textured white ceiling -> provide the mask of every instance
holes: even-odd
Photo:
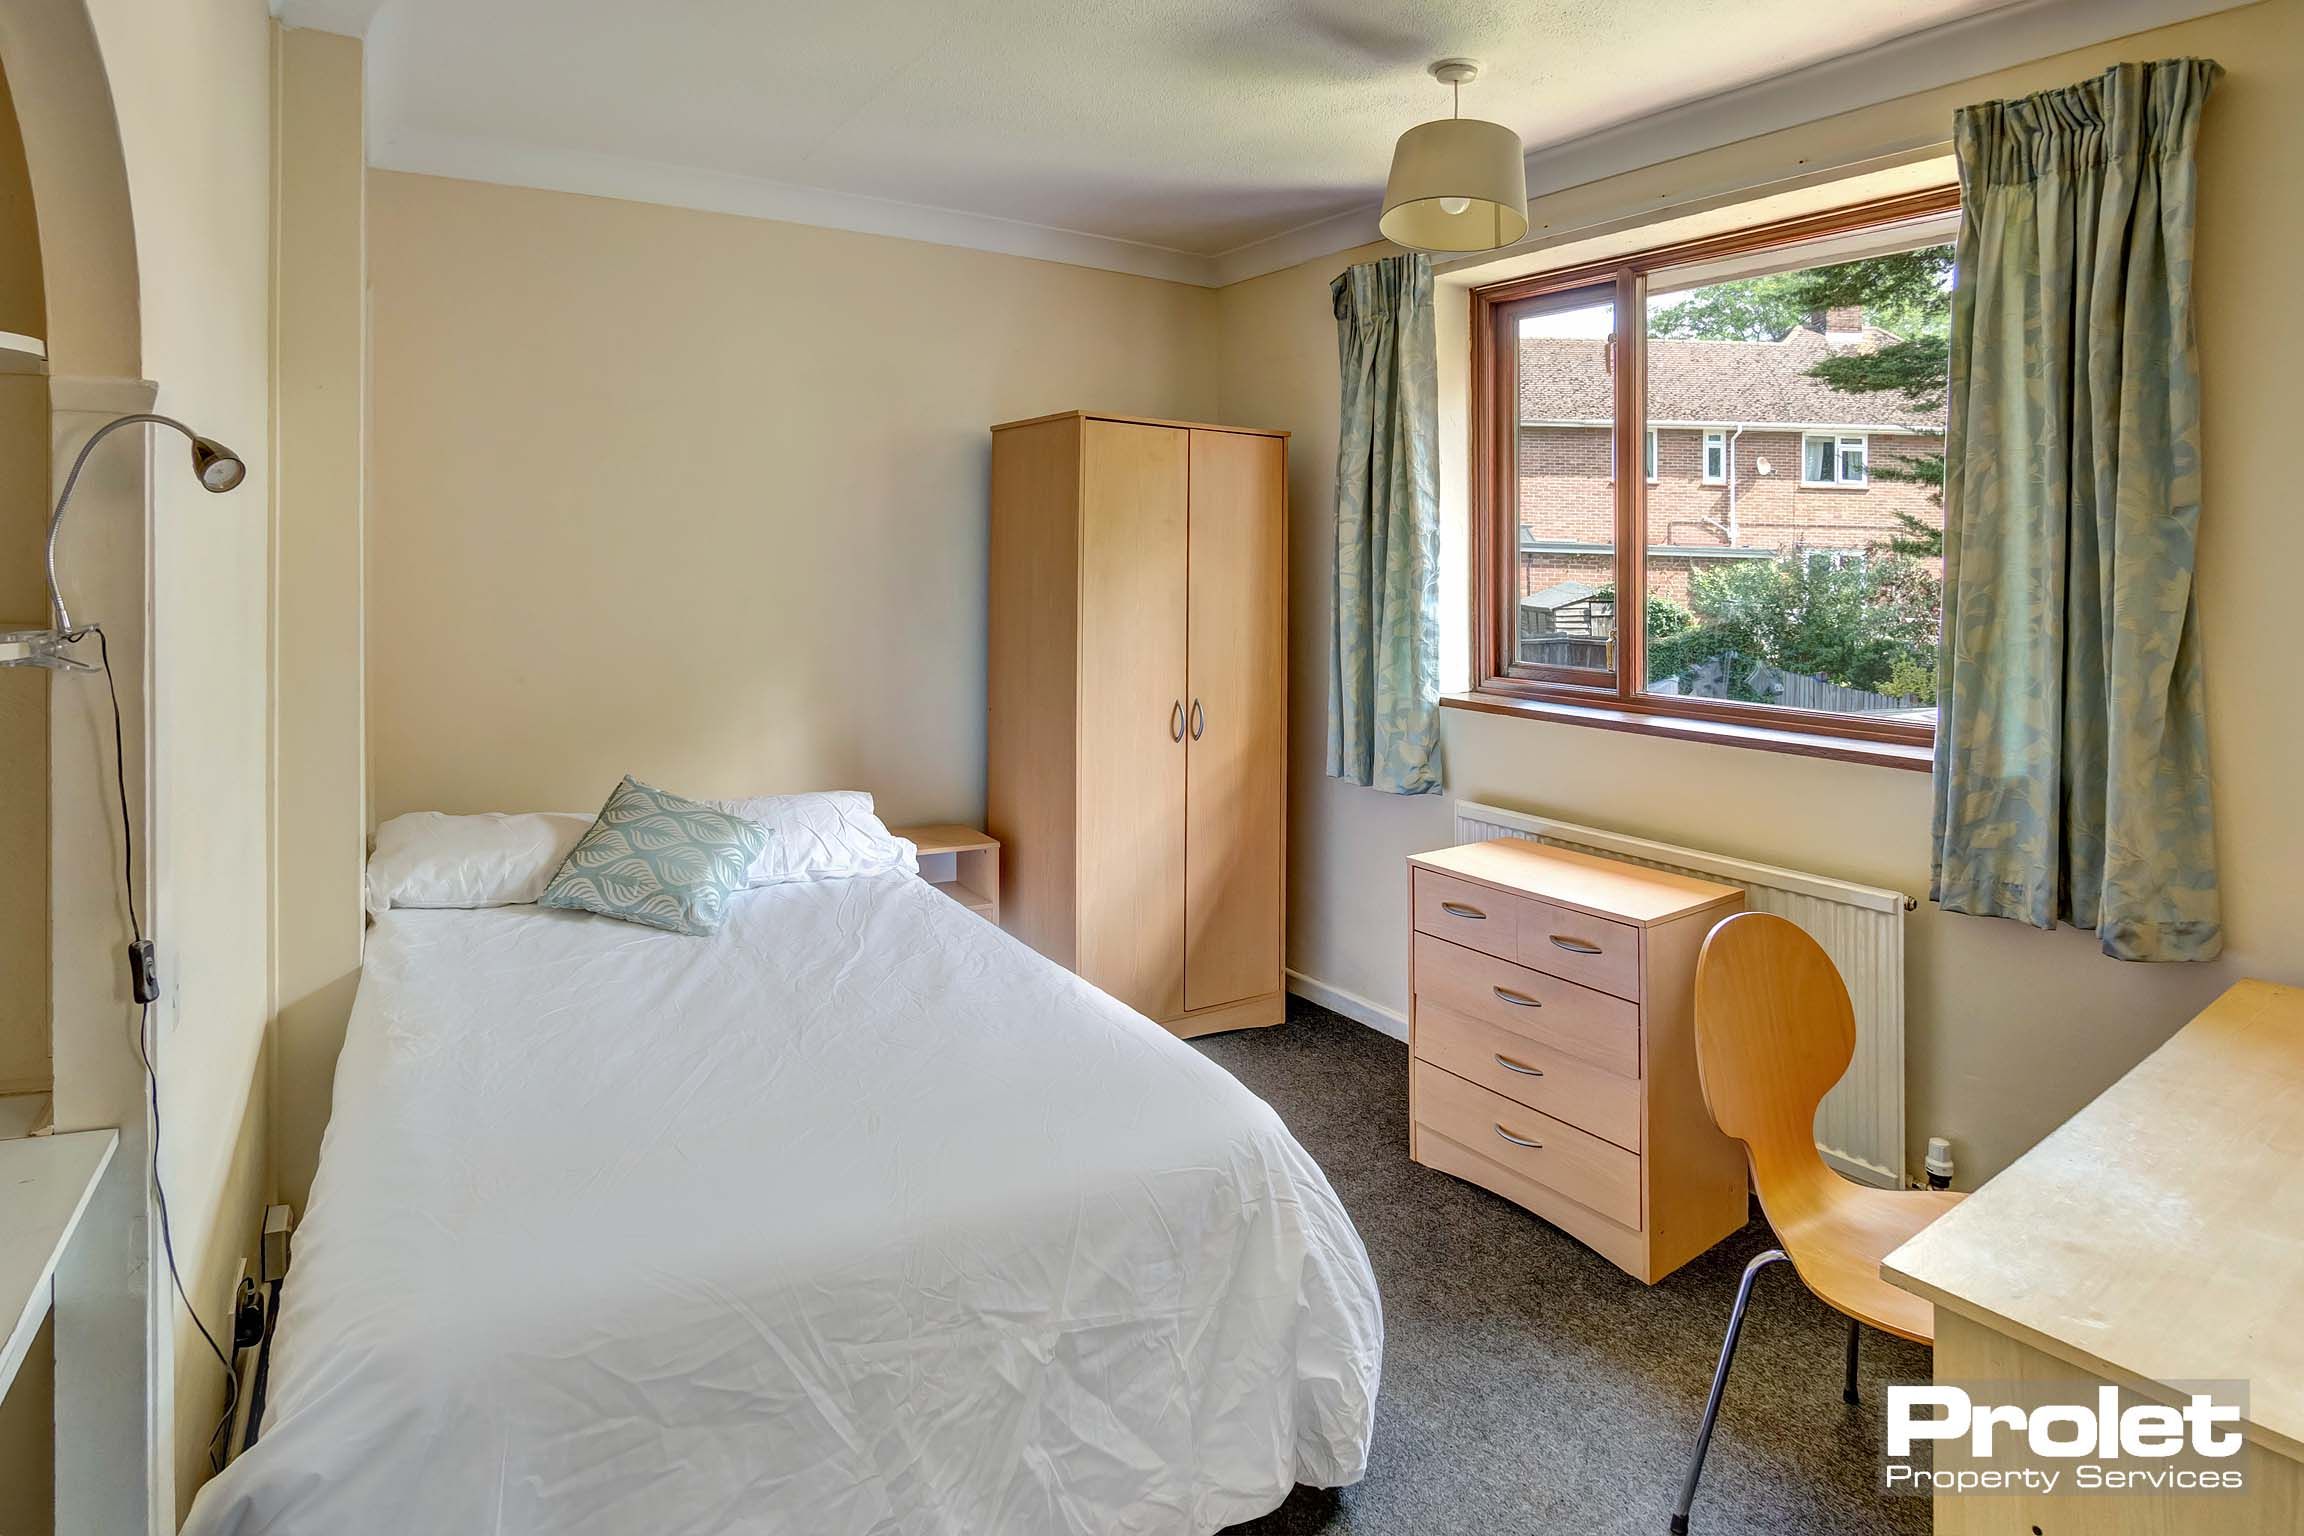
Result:
[[[1138,267],[1199,263],[1375,203],[1399,132],[1448,109],[1447,93],[1423,73],[1433,57],[1469,53],[1487,66],[1463,108],[1513,126],[1534,151],[1981,13],[2041,9],[2044,0],[1288,0],[278,0],[289,22],[368,33],[372,159],[395,166],[811,217],[809,197],[848,212],[812,221],[903,230],[897,209],[857,212],[857,199],[909,207],[926,237],[1033,250],[1032,242],[969,236],[994,220],[1144,247]]]

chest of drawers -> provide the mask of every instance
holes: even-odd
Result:
[[[1749,1209],[1743,1150],[1715,1127],[1702,1100],[1692,1040],[1692,989],[1697,955],[1710,928],[1744,905],[1738,888],[1507,838],[1412,857],[1411,1156],[1418,1162],[1475,1183],[1526,1207],[1645,1282],[1654,1283],[1744,1224]]]

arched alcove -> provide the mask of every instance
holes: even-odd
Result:
[[[165,1424],[153,1405],[164,1400],[167,1358],[148,1342],[167,1333],[156,1325],[149,1221],[149,1151],[133,1020],[120,959],[126,924],[119,876],[122,830],[114,801],[111,720],[104,689],[77,677],[48,684],[48,1006],[54,1115],[58,1129],[116,1126],[121,1142],[55,1281],[55,1528],[59,1533],[149,1529],[153,1464],[165,1456]],[[110,415],[149,407],[153,388],[142,380],[138,270],[125,155],[97,32],[83,0],[12,0],[0,9],[0,63],[11,88],[37,227],[47,357],[49,477],[37,490],[44,501],[85,436]],[[140,849],[151,845],[146,760],[146,594],[149,515],[143,455],[108,455],[77,490],[69,554],[77,603],[104,616],[122,715],[130,827]]]
[[[82,0],[17,0],[0,10],[0,63],[11,82],[40,228],[51,373],[59,376],[132,379],[140,377],[139,310],[137,263],[126,166],[112,96],[94,27]]]

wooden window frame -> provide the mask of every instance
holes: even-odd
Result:
[[[1644,692],[1647,489],[1642,458],[1645,432],[1620,430],[1626,421],[1646,429],[1645,327],[1634,331],[1623,319],[1645,317],[1647,275],[1659,270],[1770,250],[1855,231],[1939,218],[1961,207],[1957,186],[1906,193],[1477,288],[1470,293],[1470,505],[1474,582],[1471,693],[1443,701],[1458,707],[1903,767],[1927,768],[1935,733],[1929,725],[1727,700],[1693,700]],[[1613,295],[1620,334],[1632,334],[1635,345],[1614,347],[1612,454],[1617,634],[1605,669],[1544,667],[1518,662],[1517,379],[1503,364],[1517,345],[1503,334],[1533,302],[1606,289]]]
[[[1646,432],[1643,444],[1643,467],[1661,464],[1656,436],[1657,428],[1649,427]],[[1611,426],[1611,448],[1609,456],[1610,467],[1608,481],[1612,486],[1615,482],[1616,460],[1613,445],[1614,428]],[[1659,476],[1652,471],[1644,475],[1648,484],[1656,484]]]

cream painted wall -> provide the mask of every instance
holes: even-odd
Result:
[[[1202,419],[1216,411],[1216,296],[1204,289],[994,254],[666,207],[379,172],[369,189],[374,431],[367,537],[368,738],[374,810],[594,809],[626,771],[680,792],[715,796],[841,786],[872,789],[890,820],[973,819],[982,811],[988,429],[994,422],[1080,406]],[[308,1168],[326,1106],[334,1051],[313,1050],[281,1076],[283,1172]]]
[[[47,1088],[50,1078],[49,995],[47,972],[48,682],[45,673],[27,669],[0,670],[0,1093]],[[48,404],[46,378],[38,373],[0,373],[0,628],[12,622],[44,624],[47,602],[40,561],[47,512]],[[6,80],[0,77],[0,330],[44,337],[47,327],[38,230],[24,150]]]
[[[548,192],[379,172],[370,192],[376,439],[368,546],[370,737],[376,810],[593,809],[625,771],[692,793],[732,794],[842,785],[871,788],[894,818],[975,815],[982,801],[987,429],[994,421],[1080,406],[1205,418],[1217,399],[1213,294],[1181,285],[907,241]]]
[[[275,1175],[298,1205],[309,1183],[329,1105],[326,1090],[357,983],[365,925],[361,894],[367,816],[363,676],[363,524],[368,370],[362,48],[358,39],[293,28],[280,34],[275,362],[277,455],[276,662],[275,1077],[306,1090],[281,1095],[273,1107]]]
[[[2203,129],[2200,252],[2196,274],[2205,361],[2207,492],[2199,566],[2230,952],[2207,967],[2124,965],[2101,956],[2088,936],[1921,910],[1909,922],[1909,1127],[1914,1146],[1929,1133],[1954,1137],[1966,1186],[1995,1171],[2087,1101],[2237,976],[2303,981],[2304,817],[2294,797],[2295,763],[2304,760],[2304,717],[2279,696],[2276,664],[2295,653],[2291,622],[2304,561],[2304,523],[2293,514],[2294,358],[2304,354],[2304,301],[2295,284],[2293,253],[2304,240],[2304,0],[2266,3],[2053,58],[1556,194],[1531,208],[1537,230],[1554,239],[1713,202],[1732,189],[1762,189],[1946,136],[1957,105],[2079,80],[2114,61],[2201,53],[2226,65]],[[1453,796],[1523,805],[1582,821],[1924,894],[1928,875],[1926,775],[1446,710],[1449,796],[1402,801],[1323,779],[1330,534],[1335,438],[1335,338],[1326,285],[1347,263],[1383,252],[1376,246],[1237,285],[1220,292],[1224,414],[1293,429],[1292,669],[1291,968],[1394,1013],[1406,1004],[1402,857],[1449,840]],[[1447,474],[1462,475],[1461,441],[1449,441]]]
[[[0,1404],[0,1531],[9,1536],[51,1536],[55,1528],[54,1441],[55,1371],[53,1318],[42,1325]]]
[[[150,753],[153,838],[149,924],[159,941],[164,998],[154,1015],[163,1127],[162,1159],[178,1258],[190,1295],[212,1327],[222,1326],[235,1260],[252,1246],[268,1179],[261,1148],[262,1055],[270,1003],[269,831],[271,23],[263,0],[88,0],[125,158],[139,278],[142,370],[159,385],[157,407],[234,446],[249,464],[248,482],[228,497],[209,496],[190,476],[180,438],[152,442]],[[155,1307],[174,1343],[155,1382],[161,1401],[154,1503],[180,1510],[196,1485],[222,1393],[222,1373],[162,1281]],[[135,1083],[133,1040],[87,1042],[89,1072],[117,1085]],[[137,1112],[132,1098],[98,1110],[120,1122]],[[133,441],[106,448],[133,457]]]
[[[0,669],[0,1094],[50,1086],[48,954],[48,679],[41,671]],[[46,597],[40,562],[47,513],[48,395],[45,376],[38,373],[0,374],[0,628],[12,621],[45,623]],[[53,1527],[53,1329],[43,1328],[14,1383],[0,1401],[0,1531],[13,1536],[45,1536]],[[0,75],[0,330],[42,337],[47,329],[38,228],[14,103]]]

